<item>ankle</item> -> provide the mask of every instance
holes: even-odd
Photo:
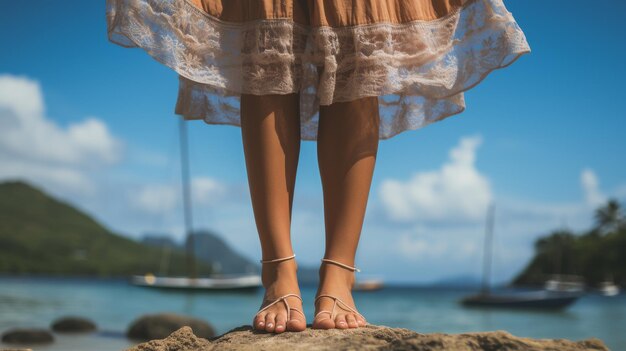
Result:
[[[278,281],[280,281],[292,283],[297,282],[297,272],[298,268],[296,260],[288,260],[282,262],[263,264],[262,269],[262,281],[264,288]]]
[[[342,286],[345,286],[351,289],[355,281],[355,277],[353,272],[341,267],[329,264],[323,263],[319,269],[320,287],[322,288]]]

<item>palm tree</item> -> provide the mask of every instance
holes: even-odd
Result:
[[[610,199],[605,206],[598,208],[595,212],[595,229],[604,234],[615,231],[622,226],[626,225],[626,221],[622,212],[621,207],[619,203],[616,199]]]

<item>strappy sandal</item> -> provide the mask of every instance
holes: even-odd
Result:
[[[313,322],[321,314],[326,313],[331,314],[329,318],[321,319],[324,320],[329,319],[334,320],[336,307],[338,307],[344,310],[355,313],[363,319],[363,321],[366,321],[365,317],[361,314],[355,309],[351,307],[339,298],[335,296],[327,294],[320,294],[315,299],[314,304],[316,304],[319,299],[325,297],[333,299],[333,306],[330,311],[324,310],[319,311],[314,317]],[[322,263],[330,263],[355,272],[361,272],[358,268],[344,264],[340,262],[323,258],[325,259],[321,259]]]
[[[305,314],[300,310],[294,307],[291,307],[287,301],[287,298],[292,296],[298,298],[302,303],[302,298],[298,295],[294,293],[290,293],[285,295],[284,295],[277,298],[267,305],[259,310],[255,315],[255,320],[257,315],[262,312],[277,303],[282,301],[285,305],[287,311],[287,315],[286,324],[291,320],[291,309],[299,313],[306,318]],[[260,260],[261,263],[273,263],[280,262],[295,258],[295,254],[291,256],[276,259],[268,260]],[[285,331],[287,331],[287,325],[285,325]],[[252,326],[255,328],[256,330],[256,326]]]

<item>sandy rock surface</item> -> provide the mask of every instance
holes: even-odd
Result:
[[[516,337],[507,332],[502,331],[460,334],[422,334],[406,329],[370,325],[366,327],[343,330],[314,330],[309,328],[302,332],[287,332],[279,334],[260,333],[247,326],[239,327],[210,340],[200,338],[194,335],[191,328],[183,327],[164,339],[151,341],[134,346],[129,351],[197,351],[222,350],[361,350],[421,350],[426,351],[443,350],[484,351],[531,350],[536,351],[545,350],[556,351],[609,350],[599,339],[590,339],[576,342],[562,339],[533,339]]]

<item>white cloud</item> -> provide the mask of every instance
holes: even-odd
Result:
[[[205,177],[197,177],[192,179],[191,186],[192,198],[195,204],[202,205],[210,205],[217,204],[223,195],[227,193],[225,185],[222,184],[215,180],[211,178]]]
[[[26,78],[22,78],[10,75],[0,75],[0,105],[2,109],[10,110],[16,115],[28,118],[34,118],[43,115],[44,109],[44,104],[42,95],[38,83]]]
[[[121,143],[111,135],[105,123],[93,116],[82,121],[73,123],[65,128],[58,125],[46,116],[43,95],[38,82],[27,78],[8,75],[0,75],[0,164],[0,178],[26,178],[47,185],[75,191],[92,191],[94,186],[86,171],[110,165],[118,161],[121,155]]]
[[[62,137],[68,140],[63,146],[67,155],[69,149],[75,150],[74,155],[74,159],[82,161],[86,161],[95,158],[99,162],[110,164],[116,162],[119,157],[118,142],[111,136],[105,123],[95,117],[90,117],[82,122],[70,125],[66,133],[61,133]]]
[[[450,261],[459,261],[468,257],[472,257],[482,250],[483,229],[481,224],[475,224],[460,226],[439,226],[416,224],[396,232],[397,236],[394,241],[394,250],[402,255],[407,261],[423,261],[436,262],[437,260],[444,259]]]
[[[174,185],[157,184],[152,184],[148,185],[145,185],[134,191],[128,192],[129,202],[134,208],[144,212],[147,214],[162,214],[174,210],[178,203],[179,193]]]
[[[492,193],[488,179],[475,168],[476,151],[482,140],[481,136],[463,137],[459,144],[450,151],[448,160],[440,169],[415,173],[408,181],[389,179],[383,181],[380,188],[380,197],[387,213],[392,220],[402,222],[425,221],[475,221],[483,218],[488,205],[492,198]]]
[[[422,260],[434,257],[439,257],[448,251],[447,241],[432,241],[407,233],[405,233],[400,235],[396,243],[398,251],[405,256],[408,260]]]
[[[35,182],[47,186],[51,186],[51,190],[54,189],[57,194],[66,192],[77,193],[94,193],[94,184],[81,171],[66,167],[51,165],[43,165],[31,162],[25,162],[18,159],[9,161],[0,156],[0,179],[18,179],[25,178]]]
[[[591,206],[599,206],[603,204],[607,201],[606,196],[603,195],[599,188],[599,182],[596,175],[592,170],[587,168],[582,171],[580,177],[581,184],[586,203]]]
[[[182,204],[182,190],[180,184],[147,184],[139,187],[133,191],[128,192],[129,202],[135,209],[142,211],[146,214],[164,214],[173,211]],[[221,183],[214,179],[207,177],[195,177],[191,179],[191,187],[192,203],[194,207],[210,206],[219,204],[225,194],[229,193],[228,185]]]

